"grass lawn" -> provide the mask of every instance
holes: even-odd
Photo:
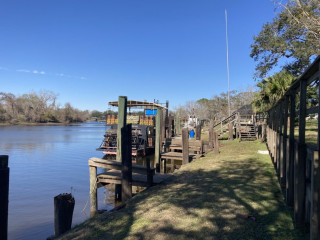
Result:
[[[266,150],[266,145],[258,142],[239,142],[235,140],[231,142],[225,141],[221,142],[220,155],[208,154],[204,157],[184,166],[165,182],[140,193],[131,199],[124,208],[116,212],[100,214],[76,227],[59,239],[205,239],[301,239],[307,239],[301,231],[294,229],[292,220],[291,209],[287,207],[284,201],[274,168],[268,155],[257,154],[257,150]],[[246,218],[247,215],[252,215],[255,219]]]

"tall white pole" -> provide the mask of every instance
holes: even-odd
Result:
[[[229,59],[228,44],[228,38],[227,23],[227,11],[225,8],[225,13],[226,29],[226,42],[227,58],[227,72],[228,88],[228,110],[229,116],[231,115],[230,108],[230,100],[229,85]]]

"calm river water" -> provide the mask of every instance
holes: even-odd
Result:
[[[85,123],[73,126],[16,126],[0,127],[0,155],[9,155],[9,163],[10,171],[8,233],[9,239],[18,239],[29,240],[43,239],[54,234],[54,204],[53,200],[55,196],[61,193],[72,193],[75,199],[75,206],[73,218],[73,225],[83,222],[89,215],[89,176],[88,159],[91,157],[102,157],[102,153],[95,150],[102,142],[105,129],[105,123]],[[98,192],[99,204],[99,209],[109,209],[113,207],[113,203],[108,201],[109,191],[101,187]]]

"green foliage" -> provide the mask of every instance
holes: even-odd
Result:
[[[286,91],[290,86],[296,79],[296,77],[289,72],[285,70],[282,71],[282,72],[274,74],[274,75],[265,79],[257,84],[257,87],[261,88],[260,89],[260,91],[255,93],[255,95],[253,103],[254,109],[259,112],[264,112],[271,108],[284,94]]]
[[[264,78],[270,70],[279,65],[296,76],[300,75],[310,63],[310,60],[315,56],[320,54],[320,48],[319,33],[320,27],[319,4],[320,0],[290,0],[284,5],[280,5],[284,7],[273,20],[274,21],[265,24],[259,34],[254,37],[254,42],[251,46],[252,50],[250,55],[257,63],[255,77],[258,78]],[[284,61],[285,63],[281,65]]]

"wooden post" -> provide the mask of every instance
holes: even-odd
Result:
[[[201,140],[201,126],[199,123],[196,127],[196,140]]]
[[[122,162],[122,149],[121,151],[122,143],[121,130],[125,125],[126,127],[127,108],[127,97],[125,96],[119,96],[118,101],[118,118],[117,137],[117,152],[116,161],[121,162]],[[120,201],[121,201],[121,195],[122,191],[121,188],[121,184],[115,184],[115,200]]]
[[[7,240],[8,222],[8,212],[9,192],[9,178],[8,155],[0,155],[0,239]]]
[[[133,125],[129,124],[127,125],[121,129],[121,133],[122,137],[121,136],[122,143],[121,141],[122,159],[122,169],[121,173],[122,177],[121,181],[122,185],[122,193],[121,195],[123,203],[132,197],[132,143],[132,126]]]
[[[189,163],[189,141],[188,130],[187,128],[183,128],[182,131],[182,146],[183,158],[182,163],[183,165]]]
[[[266,124],[267,123],[263,122],[262,127],[262,133],[261,142],[266,142],[266,137],[267,139],[266,132]]]
[[[117,138],[117,155],[116,160],[119,162],[123,161],[122,160],[121,141],[122,143],[121,134],[121,129],[126,126],[127,108],[127,97],[125,96],[119,96],[118,103],[118,119]]]
[[[282,181],[286,184],[287,180],[287,146],[288,132],[287,134],[288,128],[288,113],[289,101],[289,97],[287,96],[286,95],[284,100],[283,107],[284,112],[283,119],[283,140],[282,144],[283,160],[283,177]]]
[[[161,131],[160,146],[160,152],[162,151],[162,147],[166,137],[166,114],[165,110],[162,110],[161,127],[160,125]]]
[[[210,126],[209,131],[209,141],[208,139],[209,145],[209,151],[213,150],[213,128],[214,127]]]
[[[296,95],[294,90],[290,90],[290,117],[289,138],[289,147],[287,153],[288,151],[289,157],[287,163],[287,176],[288,174],[286,185],[287,190],[286,197],[286,201],[289,206],[293,206],[294,200],[294,171],[295,145],[294,135],[295,121],[295,95]]]
[[[295,159],[294,178],[295,185],[294,186],[294,218],[296,227],[304,227],[305,211],[305,173],[306,163],[305,161],[306,157],[305,134],[305,129],[306,107],[306,81],[301,79],[300,84],[300,96],[299,119],[299,142],[298,146],[299,150],[298,158]]]
[[[229,140],[233,140],[233,127],[232,123],[229,123],[229,127],[228,125],[229,129]]]
[[[311,178],[311,182],[312,200],[311,198],[312,204],[312,208],[310,223],[310,239],[315,240],[320,239],[320,184],[319,186],[320,178],[320,172],[319,155],[320,151],[315,151],[314,154],[313,169]]]
[[[73,212],[75,203],[75,201],[72,195],[73,194],[68,194],[64,193],[54,197],[54,231],[55,237],[57,237],[62,234],[71,229]]]
[[[320,114],[320,107],[318,104],[318,131],[317,142],[318,150],[314,155],[313,169],[311,182],[312,194],[312,208],[313,212],[311,214],[310,235],[310,239],[314,240],[319,239],[320,239],[320,183],[319,185],[320,179],[320,161],[319,163],[320,157],[320,120],[319,118]],[[318,85],[318,99],[320,99],[320,85]],[[318,69],[318,75],[320,78],[320,72]],[[320,70],[320,64],[318,67],[319,67]]]
[[[174,128],[173,125],[173,117],[171,115],[167,118],[169,119],[168,130],[168,138],[172,138],[172,129]]]
[[[157,164],[160,164],[160,155],[161,139],[161,135],[162,115],[162,111],[159,107],[159,109],[157,109],[156,120],[156,127],[155,144],[155,152],[154,163],[154,167],[157,167]]]
[[[217,132],[215,132],[213,133],[214,139],[214,150],[215,154],[219,154],[219,143],[218,136]]]
[[[97,168],[95,167],[89,166],[90,184],[90,217],[92,217],[96,214],[98,206],[97,199]]]
[[[150,166],[150,158],[148,155],[146,158],[147,175],[147,186],[150,187],[152,186],[153,182],[153,177],[152,172]],[[164,171],[166,174],[166,171],[164,167]]]

